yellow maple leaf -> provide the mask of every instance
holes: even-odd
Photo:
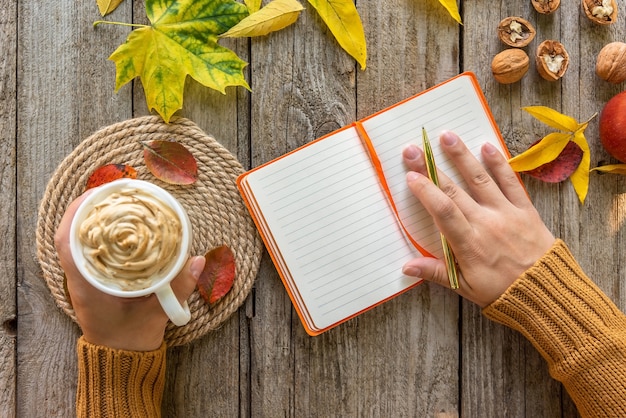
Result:
[[[248,9],[249,13],[251,14],[261,10],[262,0],[244,0],[244,3]]]
[[[267,35],[268,33],[282,29],[294,23],[297,19],[301,11],[305,9],[297,0],[273,0],[263,8],[245,18],[220,36],[223,37],[250,37]]]
[[[363,70],[366,68],[367,53],[365,35],[361,20],[353,0],[307,0],[315,8],[322,19],[326,24],[337,40],[341,47],[357,61]]]
[[[99,10],[102,16],[104,16],[110,13],[116,9],[121,3],[124,0],[96,0]]]
[[[116,91],[136,77],[139,77],[144,88],[148,108],[156,110],[167,123],[173,114],[182,107],[184,87],[187,75],[205,86],[224,93],[227,86],[238,86],[249,87],[243,75],[243,69],[247,64],[232,51],[218,44],[218,35],[236,24],[248,15],[247,7],[232,0],[171,0],[167,2],[159,0],[146,0],[146,13],[151,25],[128,25],[138,27],[130,33],[125,43],[118,47],[109,58],[116,64]],[[117,22],[96,22],[96,24]]]
[[[446,8],[449,13],[457,22],[457,23],[462,24],[462,21],[459,13],[458,6],[456,0],[439,0],[440,3]]]

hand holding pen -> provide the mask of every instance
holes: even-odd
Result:
[[[458,278],[458,274],[455,257],[443,233],[440,234],[444,256],[444,260],[446,264],[446,270],[449,278],[450,288],[454,290],[459,288]],[[422,128],[423,148],[425,162],[428,176],[435,186],[439,187],[438,174],[434,156],[432,150],[428,136],[424,127]]]
[[[443,132],[440,137],[441,148],[448,156],[468,185],[468,192],[464,191],[442,173],[438,174],[439,188],[429,179],[423,151],[413,144],[403,151],[404,160],[408,169],[407,178],[408,187],[430,214],[452,249],[458,265],[459,294],[483,307],[494,301],[525,271],[551,247],[555,239],[543,222],[504,156],[488,143],[481,148],[483,162],[494,178],[471,153],[457,135],[451,132]],[[451,286],[445,261],[428,257],[418,257],[406,263],[403,269],[405,274],[425,279],[447,287]]]

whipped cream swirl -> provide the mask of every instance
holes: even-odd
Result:
[[[161,201],[141,190],[133,188],[127,188],[108,196],[94,207],[80,225],[78,237],[83,249],[84,256],[87,261],[87,267],[105,285],[127,291],[140,290],[152,286],[154,278],[161,278],[175,262],[180,246],[182,231],[181,221],[172,208]]]

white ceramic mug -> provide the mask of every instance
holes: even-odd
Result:
[[[119,179],[95,188],[83,201],[78,207],[70,227],[70,250],[75,263],[79,271],[91,285],[103,292],[117,297],[130,298],[146,296],[155,293],[163,309],[171,321],[178,326],[186,324],[191,318],[189,307],[186,301],[181,305],[173,292],[170,283],[184,267],[189,256],[192,242],[192,235],[191,224],[184,208],[171,194],[162,188],[152,183],[140,180],[130,179]],[[155,277],[150,277],[150,284],[146,287],[139,290],[124,290],[117,286],[105,283],[93,269],[83,252],[83,246],[79,238],[80,227],[94,207],[110,195],[124,190],[136,190],[151,196],[172,209],[178,217],[182,228],[178,252],[166,271],[161,272]]]

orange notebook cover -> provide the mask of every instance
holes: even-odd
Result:
[[[406,170],[401,155],[403,148],[410,143],[421,144],[422,126],[429,132],[438,168],[463,187],[463,180],[439,148],[438,134],[445,129],[458,133],[472,152],[479,157],[481,145],[490,141],[508,157],[509,154],[474,74],[464,73],[329,134],[239,176],[236,182],[307,333],[317,335],[420,284],[420,279],[403,275],[401,269],[405,262],[419,256],[442,256],[440,235],[430,216],[408,189],[405,178]]]

